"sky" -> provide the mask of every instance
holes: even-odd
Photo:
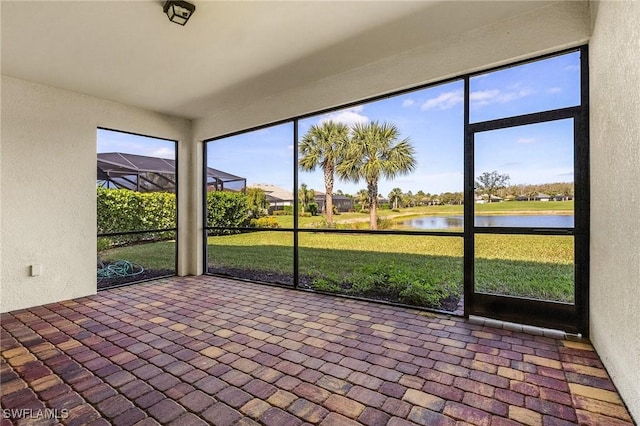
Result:
[[[417,166],[413,173],[390,180],[380,179],[379,191],[384,197],[395,187],[415,193],[420,190],[428,193],[459,192],[463,191],[463,81],[459,80],[301,120],[298,132],[301,139],[312,125],[330,120],[342,122],[349,125],[373,121],[394,123],[398,127],[401,139],[408,138],[415,149]],[[470,80],[470,119],[471,123],[577,105],[580,101],[580,60],[579,51],[477,76]],[[571,119],[475,134],[475,176],[494,170],[510,176],[510,184],[532,184],[573,181],[573,124]],[[295,145],[293,138],[293,123],[287,123],[214,141],[208,144],[207,166],[247,178],[248,185],[262,183],[272,184],[293,191],[293,152]],[[98,152],[127,152],[173,159],[173,143],[111,132],[98,131]],[[324,179],[321,169],[314,172],[299,171],[299,183],[324,193]],[[353,194],[367,186],[363,183],[343,182],[336,178],[334,189]]]

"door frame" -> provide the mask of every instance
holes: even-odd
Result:
[[[465,317],[472,315],[578,333],[588,337],[589,281],[589,213],[590,209],[589,170],[588,62],[587,49],[585,45],[580,49],[581,57],[581,104],[577,106],[475,123],[469,123],[470,78],[474,76],[465,76],[465,86],[464,199],[464,308]],[[475,201],[474,138],[476,133],[513,127],[554,121],[573,118],[574,131],[574,228],[483,228],[474,226]],[[574,300],[573,304],[475,292],[475,236],[483,234],[534,235],[572,235],[574,239]]]

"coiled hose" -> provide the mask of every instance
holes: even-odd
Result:
[[[111,263],[105,264],[102,260],[98,260],[97,273],[98,283],[105,279],[112,279],[117,278],[130,277],[142,274],[144,272],[144,268],[140,265],[126,260],[120,260]]]

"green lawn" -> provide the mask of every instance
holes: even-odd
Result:
[[[318,289],[385,299],[399,299],[404,303],[420,305],[433,305],[433,300],[424,295],[442,298],[448,295],[459,296],[462,291],[463,269],[463,240],[459,237],[438,237],[421,234],[411,235],[378,235],[311,233],[299,233],[299,271],[303,284]],[[476,291],[565,302],[573,302],[573,236],[526,236],[481,234],[476,236]],[[247,273],[249,278],[258,276],[259,280],[286,283],[291,283],[293,271],[293,234],[288,232],[261,231],[232,235],[209,237],[209,267],[218,272],[228,271],[233,274]],[[126,259],[140,264],[149,269],[173,269],[175,243],[170,241],[130,246],[99,252],[103,260]],[[573,211],[573,202],[506,202],[476,205],[477,212],[495,214],[536,211],[551,211],[568,214]],[[423,215],[462,214],[462,206],[430,206],[399,210],[402,215]],[[368,214],[348,213],[335,216],[338,221],[367,219]],[[292,226],[292,216],[277,216],[281,227]],[[386,217],[399,214],[390,210],[382,210],[379,216]],[[300,218],[301,228],[310,223],[317,218]]]

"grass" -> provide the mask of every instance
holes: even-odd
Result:
[[[366,265],[384,263],[428,271],[453,271],[450,280],[447,285],[458,292],[462,291],[462,271],[463,240],[457,237],[366,235],[314,233],[304,233],[299,236],[299,274],[327,278],[336,281],[343,279]],[[478,235],[476,243],[476,291],[565,302],[573,302],[573,238],[569,236],[540,236]],[[292,234],[266,231],[209,238],[209,264],[218,267],[224,266],[271,271],[292,274],[293,257]]]
[[[299,233],[299,274],[309,282],[316,283],[318,288],[348,293],[375,273],[376,265],[385,265],[410,281],[422,280],[419,285],[436,285],[455,295],[461,295],[463,278],[463,239],[458,237],[438,237],[421,234],[411,235],[380,235]],[[525,236],[480,234],[476,236],[476,260],[475,265],[476,291],[573,303],[573,237],[530,235]],[[224,236],[209,237],[209,267],[220,270],[230,269],[262,273],[260,279],[269,281],[272,273],[274,282],[293,275],[293,234],[288,232],[261,231]],[[175,244],[171,242],[159,242],[106,250],[99,253],[104,260],[126,259],[140,264],[149,269],[173,269]],[[476,212],[484,214],[512,214],[547,211],[569,214],[573,211],[573,202],[506,202],[476,205]],[[422,216],[427,215],[462,214],[462,206],[428,206],[400,210],[402,215]],[[348,213],[335,216],[338,221],[369,219],[367,214]],[[280,225],[284,227],[293,226],[293,216],[277,216]],[[315,218],[300,218],[300,227],[308,226],[319,219]],[[379,216],[388,218],[399,213],[384,209]]]
[[[137,244],[122,247],[99,251],[98,256],[104,262],[110,262],[120,260],[126,260],[141,265],[146,269],[161,270],[175,270],[175,241],[162,241],[160,242]]]

